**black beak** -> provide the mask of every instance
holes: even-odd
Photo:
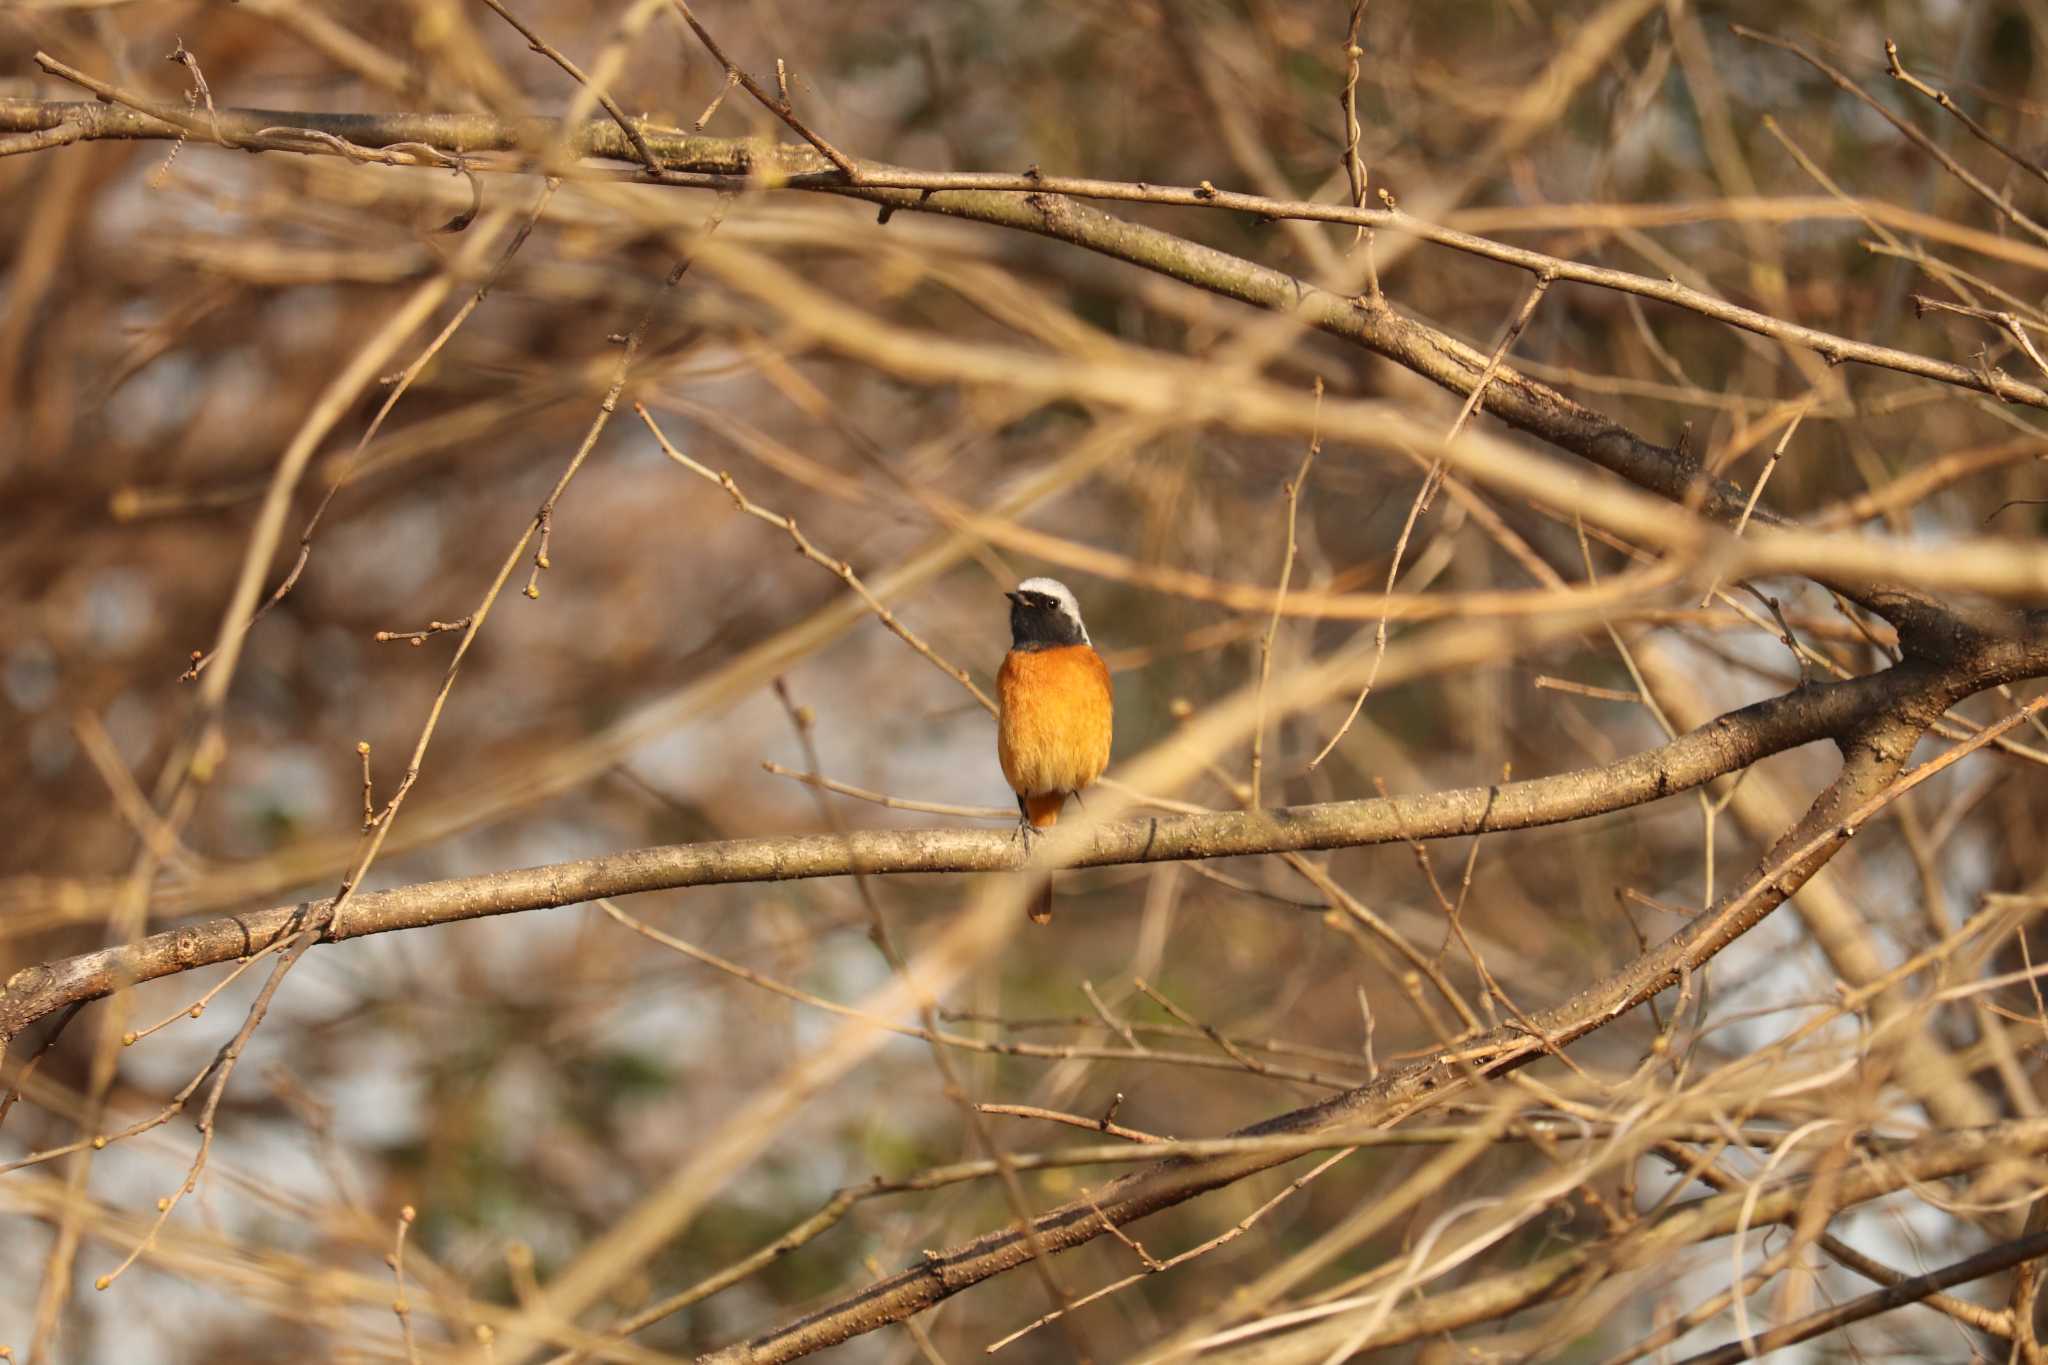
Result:
[[[1018,605],[1022,605],[1022,600],[1019,594],[1013,591],[1007,591],[1002,594],[1014,604]]]

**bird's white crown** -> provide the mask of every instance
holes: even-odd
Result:
[[[1064,583],[1048,577],[1034,577],[1021,581],[1015,590],[1020,593],[1035,593],[1056,599],[1064,615],[1070,618],[1080,633],[1084,643],[1090,642],[1075,595]]]

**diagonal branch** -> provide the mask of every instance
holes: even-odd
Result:
[[[1683,285],[1559,258],[1422,222],[1398,210],[1276,200],[1203,186],[1186,188],[1083,178],[919,171],[861,162],[857,185],[830,159],[808,147],[706,137],[642,126],[639,131],[669,170],[596,172],[643,182],[738,190],[773,184],[858,198],[885,210],[931,212],[1051,237],[1301,321],[1394,361],[1464,398],[1487,368],[1487,357],[1438,329],[1398,314],[1381,296],[1355,299],[1320,289],[1286,273],[1081,204],[1078,197],[1185,206],[1391,228],[1556,280],[1584,283],[1662,300],[1736,327],[1814,350],[1832,363],[1865,362],[2033,406],[2048,407],[2048,391],[2004,375],[1833,335],[1744,309]],[[186,137],[416,165],[439,146],[520,153],[504,170],[527,169],[561,138],[587,155],[637,162],[639,153],[612,121],[585,121],[572,138],[559,122],[446,115],[322,115],[227,109],[209,124],[119,90],[47,58],[45,66],[133,110],[104,105],[0,100],[0,130],[35,130],[78,121],[90,137]],[[1745,489],[1705,472],[1687,450],[1653,441],[1504,364],[1484,391],[1480,406],[1500,420],[1661,496],[1731,524],[1744,515]],[[1918,589],[1867,582],[1844,593],[1904,631],[1932,637],[1954,628],[1955,614]],[[1760,507],[1753,520],[1775,526],[1784,520]]]
[[[854,184],[833,160],[807,147],[756,140],[706,137],[680,129],[640,125],[640,133],[666,168],[658,175],[643,168],[595,173],[642,182],[719,189],[760,189],[764,184],[862,199],[890,211],[919,211],[1004,223],[1010,215],[992,211],[992,201],[1087,199],[1235,212],[1263,220],[1305,220],[1400,232],[1442,247],[1531,272],[1667,303],[1733,327],[1811,350],[1833,364],[1853,362],[1897,371],[2033,407],[2048,408],[2048,390],[2005,375],[1850,338],[1763,314],[1674,281],[1570,260],[1437,224],[1401,211],[1240,193],[1209,185],[1183,186],[1071,176],[921,170],[850,159],[859,176]],[[403,146],[522,154],[509,164],[479,164],[475,169],[528,172],[562,129],[559,120],[430,113],[363,114],[235,108],[219,110],[218,124],[225,137],[256,149],[318,155],[348,155],[335,145],[274,135],[300,128],[340,140],[359,151]],[[31,133],[68,128],[64,141],[193,138],[214,142],[213,128],[168,105],[140,101],[133,109],[95,102],[0,99],[0,133]],[[570,137],[568,146],[586,156],[637,164],[639,152],[611,120],[590,120]],[[420,164],[414,154],[398,152],[390,164]],[[1469,390],[1476,365],[1454,388],[1461,396]],[[85,78],[88,89],[111,91],[104,83]],[[65,66],[60,73],[75,81],[82,75]]]
[[[1797,892],[1843,846],[1855,829],[1889,802],[1987,741],[1980,735],[1895,782],[1925,724],[1902,709],[1844,745],[1846,761],[1841,775],[1821,793],[1799,825],[1782,839],[1740,894],[1703,914],[1620,970],[1535,1018],[1540,1039],[1512,1026],[1387,1073],[1370,1084],[1238,1130],[1237,1138],[1319,1133],[1338,1127],[1388,1126],[1483,1079],[1508,1073],[1608,1024],[1695,970]],[[927,1253],[922,1263],[767,1333],[700,1358],[704,1365],[778,1365],[927,1309],[954,1294],[1021,1264],[1028,1252],[1022,1229],[1010,1226],[940,1253]],[[1030,1231],[1046,1248],[1063,1250],[1281,1163],[1285,1158],[1247,1155],[1194,1161],[1165,1161],[1041,1214]],[[1992,728],[2011,729],[2048,702],[2044,697]]]

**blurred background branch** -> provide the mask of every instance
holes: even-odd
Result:
[[[16,779],[0,790],[0,1343],[18,1359],[791,1359],[834,1343],[846,1359],[1563,1359],[1747,1350],[2040,1360],[2032,1251],[2043,1224],[2040,790],[2048,618],[2043,6],[2036,0],[1953,6],[1615,0],[1425,7],[1296,3],[789,6],[783,0],[106,2],[0,12],[0,471],[9,503],[0,716]],[[1061,922],[1026,933],[1009,831],[930,826],[1006,806],[985,700],[1006,639],[1001,590],[1045,570],[1069,581],[1116,676],[1114,779],[1060,825]],[[1075,1165],[1117,1138],[1139,1165]]]

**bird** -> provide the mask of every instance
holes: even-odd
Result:
[[[1004,777],[1016,796],[1020,812],[1019,834],[1028,841],[1056,824],[1067,797],[1089,787],[1107,767],[1111,749],[1113,701],[1109,670],[1089,639],[1074,593],[1061,582],[1047,577],[1031,577],[1008,593],[1012,642],[998,673],[998,757]],[[1050,877],[1027,909],[1032,922],[1044,925],[1052,917]]]

